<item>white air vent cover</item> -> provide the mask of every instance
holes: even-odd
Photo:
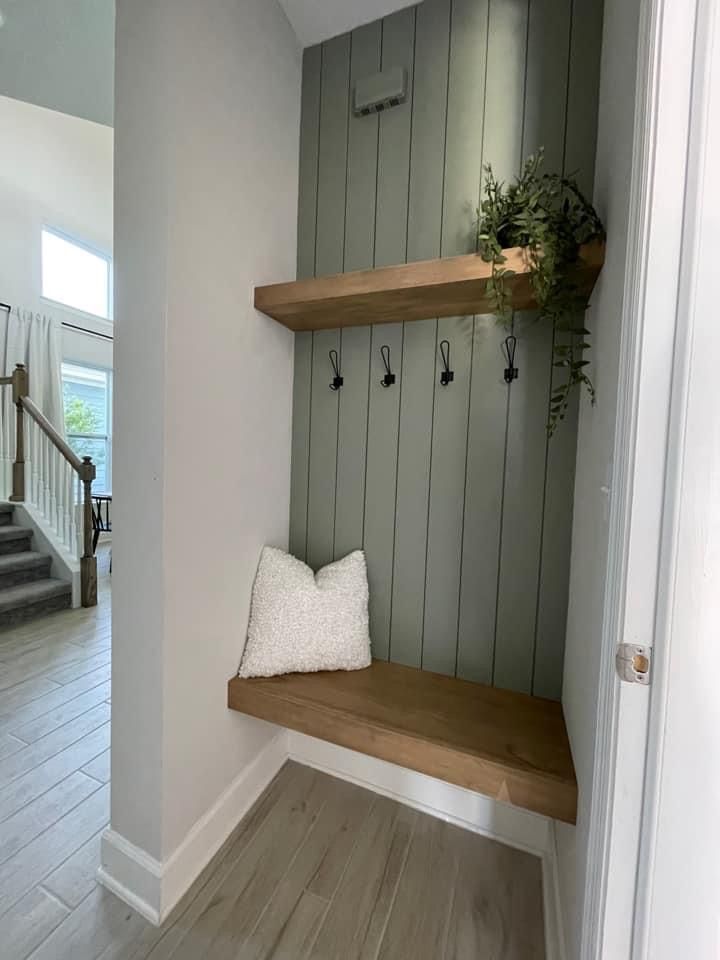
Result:
[[[357,81],[354,92],[353,105],[353,112],[357,115],[366,115],[382,111],[398,105],[405,100],[407,92],[407,73],[403,67],[392,67],[371,76],[363,78]]]

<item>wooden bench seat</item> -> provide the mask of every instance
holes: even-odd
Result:
[[[376,660],[370,668],[361,671],[287,675],[270,679],[229,680],[228,704],[230,708],[469,789],[529,810],[570,823],[576,822],[577,785],[562,709],[559,703]]]

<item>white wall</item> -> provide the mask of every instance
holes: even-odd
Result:
[[[274,728],[226,710],[226,683],[239,664],[247,625],[250,592],[262,544],[286,545],[288,531],[293,339],[288,331],[251,309],[251,284],[295,276],[301,54],[297,41],[276,0],[215,0],[201,5],[189,0],[120,0],[117,6],[115,308],[115,405],[112,814],[103,852],[104,879],[145,899],[151,911],[165,912],[174,896],[162,888],[169,860],[174,870],[222,805],[227,816],[227,791],[274,735]]]
[[[413,5],[406,0],[362,0],[362,4],[354,0],[279,0],[302,44],[308,46],[337,36],[364,24],[370,23],[403,8]]]
[[[64,309],[41,299],[41,228],[46,223],[112,254],[113,205],[113,132],[111,128],[0,95],[0,277],[0,300],[12,305],[45,313],[66,321],[112,335],[112,324]],[[112,368],[112,344],[107,340],[63,330],[63,356],[68,359]]]
[[[607,227],[607,259],[596,288],[588,318],[593,335],[592,372],[599,399],[595,408],[581,403],[578,445],[569,605],[563,688],[563,704],[579,786],[578,824],[575,828],[560,823],[556,824],[562,909],[568,960],[579,958],[596,742],[596,724],[608,539],[609,502],[607,489],[611,475],[617,399],[620,337],[628,228],[637,56],[639,0],[605,0],[594,202]]]
[[[5,21],[0,30],[0,94],[108,125],[112,125],[114,56],[114,0],[3,0],[2,7]]]

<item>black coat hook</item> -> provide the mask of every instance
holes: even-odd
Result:
[[[390,347],[387,345],[382,345],[380,350],[386,372],[381,381],[380,382],[383,387],[388,387],[396,382],[396,375],[391,371],[390,360]]]
[[[503,348],[506,354],[508,365],[504,371],[504,379],[506,383],[510,384],[513,380],[518,378],[518,368],[514,366],[517,340],[515,336],[510,335],[504,340]]]
[[[336,391],[343,387],[344,379],[340,374],[338,356],[338,352],[334,349],[329,350],[329,358],[333,369],[334,375],[332,383],[329,385],[331,390]]]
[[[454,372],[450,368],[450,344],[448,340],[443,340],[440,344],[440,350],[443,362],[444,368],[441,374],[440,383],[445,386],[454,381]]]

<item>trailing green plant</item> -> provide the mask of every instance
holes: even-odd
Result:
[[[604,228],[592,205],[583,195],[574,178],[540,172],[545,158],[541,149],[526,160],[521,173],[514,183],[506,184],[496,179],[489,164],[484,167],[485,179],[481,204],[477,212],[477,250],[484,260],[492,263],[492,275],[487,288],[499,319],[508,325],[512,324],[512,310],[506,280],[515,273],[507,267],[503,249],[514,247],[525,248],[532,286],[539,309],[539,317],[553,324],[553,366],[566,375],[553,378],[547,429],[549,437],[565,417],[573,387],[585,387],[594,405],[595,389],[586,371],[589,332],[578,319],[588,307],[588,299],[574,280],[574,268],[577,264],[580,245],[605,238]]]

